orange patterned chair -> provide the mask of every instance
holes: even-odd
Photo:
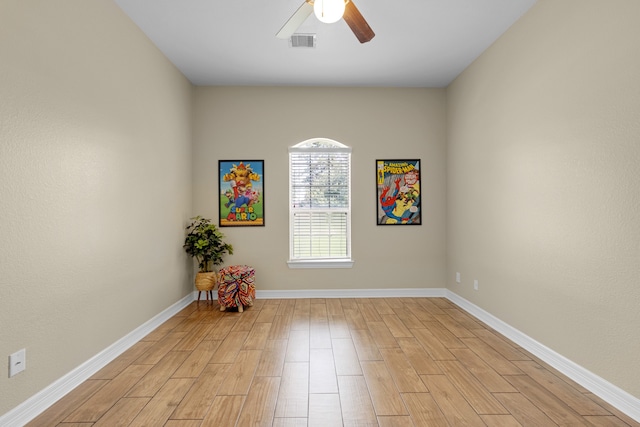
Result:
[[[219,273],[218,301],[220,305],[220,311],[225,311],[226,308],[237,307],[239,312],[243,312],[244,307],[253,305],[253,299],[255,299],[255,288],[254,281],[255,271],[252,267],[245,265],[234,265],[221,268]]]

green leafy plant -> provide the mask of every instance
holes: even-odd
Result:
[[[186,227],[187,233],[183,247],[188,254],[197,260],[200,273],[213,271],[213,266],[222,264],[225,253],[233,254],[233,249],[232,245],[225,243],[223,239],[225,237],[215,224],[209,219],[199,216],[191,218],[192,222]]]

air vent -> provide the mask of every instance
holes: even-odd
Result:
[[[295,48],[300,47],[315,48],[316,44],[316,34],[293,34],[290,38],[290,46]]]

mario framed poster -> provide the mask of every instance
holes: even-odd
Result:
[[[421,225],[421,183],[420,158],[411,160],[376,160],[377,214],[377,225]]]
[[[233,226],[265,226],[264,207],[264,160],[219,160],[219,223],[220,227]]]

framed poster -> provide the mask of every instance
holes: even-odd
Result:
[[[265,222],[264,213],[264,160],[219,160],[219,223],[220,227],[231,226],[264,226]]]
[[[420,159],[412,160],[376,160],[377,214],[377,225],[421,225],[421,190]]]

